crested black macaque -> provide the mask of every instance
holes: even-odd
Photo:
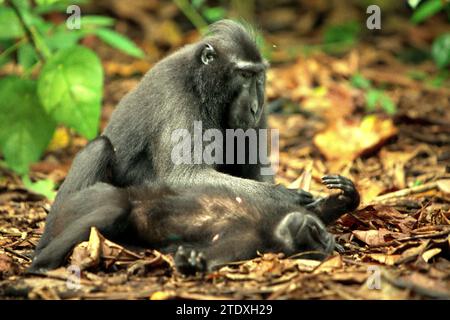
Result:
[[[187,275],[212,269],[225,263],[255,257],[258,252],[282,252],[288,255],[300,252],[311,252],[309,256],[322,258],[332,252],[335,247],[334,237],[326,231],[325,226],[333,222],[341,215],[356,208],[359,203],[359,195],[351,181],[340,176],[325,176],[322,181],[329,189],[341,189],[341,193],[320,198],[307,207],[287,202],[275,202],[268,198],[261,198],[250,192],[241,192],[226,186],[197,185],[188,189],[183,185],[147,184],[139,187],[119,188],[109,184],[111,180],[110,171],[114,166],[114,161],[95,173],[102,172],[101,182],[87,183],[81,191],[76,192],[64,202],[53,207],[54,215],[48,220],[44,236],[47,243],[36,255],[28,272],[40,272],[60,266],[75,245],[88,239],[90,228],[94,226],[107,237],[112,240],[135,244],[140,244],[169,253],[175,253],[175,263],[178,270]],[[102,154],[108,154],[110,159],[114,159],[114,152],[111,144],[106,137],[99,137],[78,154],[73,163],[73,169],[82,165],[92,150],[102,150]],[[72,169],[68,176],[69,181],[73,176]]]
[[[193,136],[194,122],[201,121],[202,130],[216,129],[223,133],[227,129],[266,129],[264,109],[265,73],[267,66],[252,38],[240,24],[229,20],[223,20],[212,25],[210,34],[198,42],[184,47],[157,63],[144,77],[138,86],[121,100],[102,135],[108,137],[114,147],[116,157],[114,166],[110,165],[113,160],[102,144],[85,150],[82,159],[72,166],[70,173],[61,186],[46,224],[51,225],[58,208],[77,192],[99,181],[104,181],[106,171],[113,187],[126,187],[158,182],[183,184],[187,187],[206,185],[233,190],[238,194],[247,194],[254,199],[269,199],[275,203],[289,203],[293,205],[306,205],[314,201],[310,193],[300,190],[291,190],[273,183],[273,175],[261,175],[262,162],[259,156],[255,165],[246,160],[245,163],[224,164],[175,164],[170,156],[177,141],[172,141],[172,133],[177,129],[187,129]],[[49,243],[45,233],[37,247],[36,254]],[[249,159],[250,142],[245,140],[245,159]],[[229,155],[233,150],[226,150],[224,141],[222,155]]]
[[[188,255],[192,248],[204,253],[209,268],[223,261],[246,257],[257,250],[279,250],[289,253],[308,247],[330,250],[332,240],[319,220],[307,211],[315,212],[326,225],[344,213],[353,209],[359,204],[359,196],[352,183],[343,177],[327,177],[324,181],[328,187],[342,189],[342,194],[316,199],[303,190],[291,190],[273,183],[273,176],[261,175],[262,163],[228,164],[175,164],[170,156],[177,142],[171,139],[175,129],[187,129],[192,135],[195,121],[201,121],[202,130],[216,129],[223,133],[226,129],[266,129],[264,109],[265,73],[267,66],[251,37],[240,24],[227,20],[212,24],[210,34],[198,42],[187,46],[160,61],[144,77],[138,86],[121,100],[102,136],[89,144],[77,156],[64,182],[61,186],[46,222],[46,229],[37,247],[31,269],[51,268],[60,264],[72,246],[86,238],[90,226],[96,226],[108,237],[114,239],[139,238],[155,248],[168,249],[182,244]],[[186,252],[181,251],[176,256],[181,270],[183,258]],[[224,142],[222,150],[223,156],[231,152]],[[246,139],[245,153],[249,152],[249,143]],[[129,232],[134,228],[138,228],[137,232]]]

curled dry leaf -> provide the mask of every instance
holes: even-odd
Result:
[[[75,247],[70,259],[71,264],[79,266],[81,270],[83,270],[92,267],[97,267],[102,260],[107,268],[116,262],[125,261],[133,261],[142,258],[141,256],[126,249],[121,246],[110,241],[103,237],[95,227],[92,227],[89,239],[87,242],[83,242]]]
[[[380,253],[371,253],[373,254],[369,254],[366,256],[373,260],[383,264],[391,266],[396,264],[399,260],[401,257],[401,255],[392,255]]]
[[[434,248],[426,251],[422,254],[422,258],[423,258],[425,262],[427,262],[435,256],[442,252],[442,249],[438,248]]]
[[[313,273],[315,274],[325,272],[330,272],[334,270],[339,269],[343,267],[343,263],[342,258],[340,255],[336,255],[327,259],[323,262],[315,269]]]

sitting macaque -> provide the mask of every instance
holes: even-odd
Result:
[[[324,198],[314,199],[310,193],[302,190],[292,190],[273,183],[273,174],[263,174],[259,143],[243,142],[245,163],[238,162],[239,154],[224,143],[218,146],[218,153],[232,157],[231,163],[176,163],[170,158],[177,142],[170,138],[175,130],[182,129],[193,135],[196,122],[202,122],[202,132],[213,129],[219,132],[230,130],[260,130],[266,128],[265,97],[266,70],[268,66],[251,35],[238,23],[224,19],[212,25],[209,34],[197,42],[184,47],[158,62],[143,78],[137,87],[125,96],[118,105],[102,135],[87,145],[76,157],[47,218],[45,231],[37,247],[30,271],[35,272],[60,266],[76,244],[87,239],[91,227],[96,227],[111,240],[138,243],[166,252],[175,253],[176,266],[182,273],[210,270],[225,263],[254,257],[257,252],[282,252],[288,255],[299,252],[312,251],[326,255],[335,248],[334,238],[324,228],[344,213],[355,209],[359,203],[359,196],[352,182],[340,176],[325,176],[322,181],[329,188],[343,191]],[[249,162],[251,145],[258,156],[256,163]]]

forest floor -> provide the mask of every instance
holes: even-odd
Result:
[[[327,173],[338,173],[353,179],[362,196],[362,203],[356,211],[343,216],[330,230],[345,250],[322,261],[303,259],[301,255],[286,257],[275,254],[266,254],[249,261],[237,262],[202,276],[184,277],[174,271],[172,258],[150,249],[127,249],[109,241],[93,230],[89,241],[78,246],[71,258],[73,263],[82,261],[85,266],[78,283],[72,269],[62,268],[50,272],[44,276],[32,276],[24,274],[43,229],[51,201],[24,188],[19,177],[3,169],[0,176],[0,298],[13,299],[335,299],[450,299],[450,85],[433,86],[427,79],[436,72],[430,60],[411,64],[398,59],[398,54],[408,42],[419,45],[439,29],[439,24],[428,24],[418,29],[413,27],[394,33],[360,41],[345,53],[332,55],[319,51],[289,56],[282,52],[275,53],[273,59],[284,63],[275,63],[268,74],[269,124],[280,131],[277,181],[289,186],[305,188],[317,196],[328,192],[320,183],[320,178]],[[114,107],[122,96],[137,84],[140,78],[153,62],[129,60],[115,57],[113,51],[98,44],[96,39],[88,39],[85,44],[94,47],[102,58],[106,72],[105,97],[101,127],[106,124]],[[49,178],[58,183],[64,179],[74,155],[87,141],[78,137],[67,137],[67,130],[61,129],[42,161],[34,165],[30,174],[33,179]],[[396,106],[395,115],[388,115],[379,109],[368,112],[371,88],[376,88],[388,96]],[[295,42],[284,35],[286,44]],[[179,46],[178,38],[174,36],[174,46]]]

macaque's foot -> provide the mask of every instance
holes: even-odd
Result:
[[[275,231],[275,236],[283,243],[288,254],[305,252],[304,257],[315,259],[323,259],[335,250],[335,244],[334,237],[328,232],[320,219],[314,215],[300,212],[291,212],[280,222]]]
[[[329,189],[338,189],[343,191],[341,195],[340,194],[339,199],[346,203],[346,207],[349,212],[357,208],[358,204],[359,206],[360,197],[358,192],[352,181],[342,176],[338,175],[327,175],[322,178],[323,184]]]
[[[180,246],[179,246],[175,254],[174,258],[176,267],[179,272],[185,275],[195,275],[197,272],[202,273],[207,270],[207,265],[206,260],[202,252],[198,252],[194,250],[187,250]]]

